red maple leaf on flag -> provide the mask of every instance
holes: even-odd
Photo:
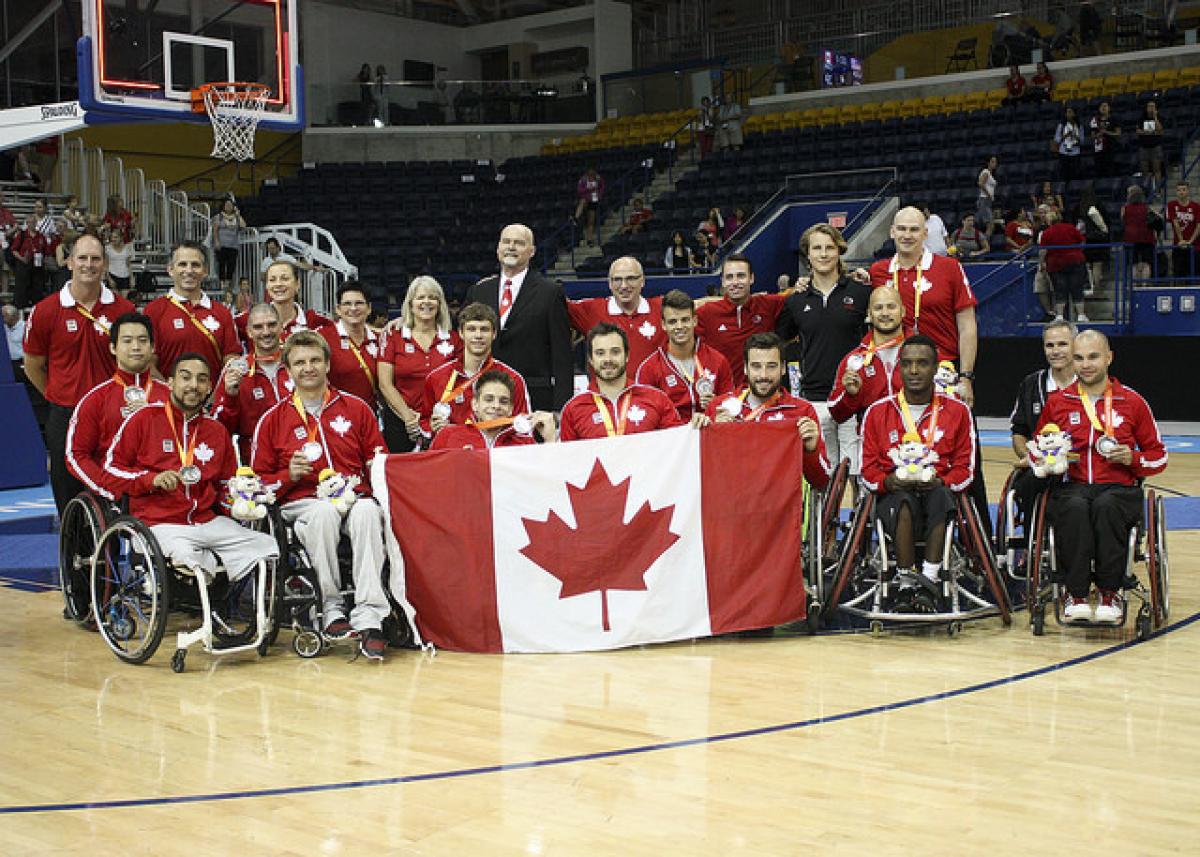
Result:
[[[644,503],[626,524],[623,520],[630,478],[614,485],[598,458],[584,487],[568,484],[568,491],[576,522],[573,529],[552,510],[545,521],[521,519],[530,543],[519,552],[561,581],[560,599],[597,591],[601,594],[603,631],[610,631],[607,593],[610,589],[647,590],[644,575],[658,558],[680,538],[669,529],[673,506],[653,511],[648,502]]]

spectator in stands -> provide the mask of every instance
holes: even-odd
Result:
[[[117,195],[113,195],[108,198],[103,222],[110,232],[121,231],[125,243],[133,241],[133,232],[134,218],[131,212],[124,207],[122,198]]]
[[[375,66],[374,94],[374,119],[377,127],[386,126],[389,121],[388,80],[385,65],[379,64]]]
[[[14,181],[28,184],[32,186],[34,190],[42,191],[42,179],[37,173],[34,164],[34,153],[32,144],[18,147],[13,167],[13,177]]]
[[[9,251],[11,255],[14,275],[13,300],[18,309],[25,309],[37,303],[43,297],[45,266],[44,261],[48,246],[47,239],[37,229],[37,217],[32,213],[26,216],[24,228],[15,233],[10,243]]]
[[[708,96],[702,96],[696,120],[697,134],[699,139],[700,153],[701,159],[712,152],[715,137],[716,113],[711,100]]]
[[[1159,115],[1156,102],[1152,100],[1145,104],[1142,117],[1136,130],[1136,138],[1139,150],[1139,171],[1144,175],[1153,176],[1154,187],[1159,187],[1164,179],[1163,166],[1163,141],[1164,127]]]
[[[715,266],[717,259],[717,250],[708,231],[703,229],[698,229],[695,234],[694,241],[695,246],[694,256],[695,270],[708,270]]]
[[[924,243],[925,248],[934,254],[944,256],[948,254],[949,241],[950,235],[941,217],[932,211],[927,203],[921,203],[919,207],[926,220],[927,229],[928,233]]]
[[[1056,319],[1071,319],[1072,308],[1075,313],[1074,321],[1086,323],[1089,319],[1083,310],[1084,302],[1083,292],[1087,281],[1086,257],[1083,252],[1084,236],[1074,225],[1063,220],[1060,211],[1048,207],[1046,214],[1048,226],[1039,236],[1040,254],[1052,282]]]
[[[1034,237],[1035,231],[1027,209],[1024,206],[1009,214],[1005,228],[1006,248],[1009,252],[1021,253],[1029,246]]]
[[[1090,183],[1081,192],[1078,207],[1079,230],[1084,234],[1086,243],[1084,252],[1089,266],[1088,284],[1084,291],[1085,296],[1091,296],[1096,286],[1102,281],[1104,265],[1108,262],[1111,254],[1108,247],[1095,245],[1105,245],[1111,243],[1111,236],[1093,187]]]
[[[78,196],[74,195],[70,195],[62,213],[62,217],[68,227],[76,232],[81,232],[86,226],[86,218],[84,212],[79,206]]]
[[[1103,20],[1091,0],[1082,0],[1078,9],[1079,25],[1079,55],[1097,56],[1100,52],[1099,42],[1103,25]]]
[[[363,286],[356,281],[348,280],[338,289],[336,309],[338,322],[318,330],[330,347],[329,383],[337,389],[357,397],[367,403],[374,411],[378,411],[377,394],[377,360],[381,353],[381,337],[365,323],[370,310],[370,303]]]
[[[1081,142],[1083,138],[1083,132],[1078,120],[1075,108],[1068,105],[1065,109],[1062,121],[1057,125],[1052,145],[1057,157],[1059,179],[1066,183],[1079,177],[1080,171]]]
[[[54,251],[54,258],[56,269],[51,278],[51,287],[55,290],[61,289],[70,277],[70,272],[67,265],[73,243],[78,237],[79,233],[67,227],[55,244]]]
[[[1134,185],[1127,188],[1127,200],[1121,211],[1121,218],[1124,232],[1123,237],[1125,243],[1132,246],[1132,272],[1135,280],[1147,280],[1151,275],[1157,241],[1157,234],[1151,223],[1151,212],[1146,202],[1145,194],[1141,187]]]
[[[697,226],[697,232],[704,232],[708,237],[710,245],[717,249],[721,245],[724,227],[724,220],[718,207],[711,207],[704,219]]]
[[[685,237],[681,230],[674,230],[671,236],[671,241],[664,256],[664,266],[673,273],[685,273],[698,266],[692,248],[687,245]]]
[[[1172,273],[1174,277],[1195,277],[1200,271],[1200,204],[1190,199],[1190,188],[1187,182],[1181,180],[1176,187],[1176,198],[1167,203],[1167,220],[1170,224],[1173,247],[1172,254]]]
[[[130,291],[131,283],[131,272],[130,265],[133,254],[133,246],[125,241],[122,231],[118,229],[111,232],[110,239],[106,244],[105,251],[107,261],[109,285],[120,294],[127,297]]]
[[[247,312],[254,302],[254,294],[248,277],[240,277],[237,289],[232,296],[229,306],[231,312],[237,315]]]
[[[282,249],[280,242],[275,236],[267,238],[264,244],[264,256],[260,264],[260,279],[265,285],[267,277],[267,272],[271,266],[277,262],[289,262],[297,268],[297,277],[300,277],[299,270],[309,271],[321,269],[320,265],[314,265],[303,259],[299,259]]]
[[[645,204],[643,197],[639,196],[634,198],[629,216],[618,232],[622,235],[632,235],[642,233],[647,225],[653,218],[653,213],[650,207]]]
[[[576,188],[577,202],[574,213],[574,219],[577,224],[583,219],[585,236],[588,246],[595,246],[595,226],[605,187],[603,178],[599,175],[594,167],[589,167],[579,179]]]
[[[5,327],[9,357],[13,365],[14,374],[19,380],[23,378],[23,371],[20,366],[23,359],[23,343],[25,328],[25,323],[22,313],[12,304],[4,304],[2,308],[3,319]]]
[[[1111,115],[1111,107],[1108,101],[1104,101],[1099,104],[1097,113],[1090,121],[1089,126],[1094,152],[1094,172],[1099,177],[1110,177],[1116,174],[1116,155],[1121,133],[1120,127],[1116,125]]]
[[[662,323],[662,298],[656,297],[647,299],[641,294],[646,280],[639,260],[626,255],[613,261],[608,271],[608,285],[612,296],[567,301],[568,313],[573,330],[584,336],[599,322],[605,322],[621,328],[626,333],[627,357],[632,373],[636,371],[643,361],[666,343],[667,339]]]
[[[246,223],[232,198],[226,198],[222,204],[221,210],[213,219],[212,227],[213,243],[218,265],[218,279],[222,290],[227,293],[231,291],[233,279],[237,265],[240,245],[240,231],[246,228]]]
[[[1053,183],[1047,179],[1036,185],[1029,195],[1035,210],[1041,206],[1056,209],[1061,216],[1065,210],[1064,198],[1053,189]]]
[[[978,196],[976,206],[976,223],[990,240],[993,229],[994,211],[996,202],[997,180],[995,174],[998,164],[998,159],[997,155],[991,155],[977,178]]]
[[[3,190],[0,190],[0,291],[8,292],[8,273],[11,267],[11,261],[10,242],[20,227],[13,213],[5,204]]]
[[[985,234],[977,228],[974,213],[968,213],[963,216],[960,227],[952,236],[954,255],[961,259],[977,258],[986,255],[990,250],[989,240]]]
[[[1045,62],[1037,62],[1036,71],[1030,82],[1025,100],[1031,102],[1039,102],[1051,100],[1054,86],[1054,79]]]
[[[33,211],[36,221],[36,230],[45,237],[48,244],[54,241],[59,233],[59,220],[48,211],[46,200],[38,198],[33,205]]]
[[[450,311],[441,285],[432,276],[419,276],[410,283],[401,308],[398,327],[394,322],[387,334],[382,355],[377,365],[380,394],[385,404],[384,419],[385,439],[391,452],[411,452],[421,438],[420,416],[424,379],[437,367],[462,355],[462,342],[452,323]]]
[[[743,345],[754,333],[773,333],[787,298],[784,293],[751,293],[755,280],[751,260],[743,254],[734,253],[725,257],[721,267],[721,280],[722,298],[707,302],[697,308],[698,333],[705,342],[720,352],[729,363],[735,388],[745,382]]]
[[[721,238],[723,243],[729,240],[739,229],[746,219],[746,214],[743,207],[739,206],[734,208],[733,213],[725,217]]]
[[[1027,85],[1026,79],[1022,75],[1018,65],[1010,65],[1009,70],[1009,76],[1005,81],[1006,95],[1002,100],[1002,104],[1006,106],[1013,106],[1025,100]]]
[[[359,86],[360,98],[360,112],[361,120],[364,125],[369,125],[375,117],[374,113],[375,107],[375,101],[373,93],[373,84],[374,80],[370,64],[363,63],[355,79]]]
[[[729,97],[724,99],[718,99],[719,106],[718,110],[717,123],[716,147],[719,152],[731,148],[736,151],[740,151],[743,144],[742,117],[742,107],[736,98]]]

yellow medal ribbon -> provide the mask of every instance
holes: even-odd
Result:
[[[901,390],[897,395],[907,433],[911,433],[922,438],[926,446],[932,448],[935,439],[938,414],[941,406],[940,397],[935,393],[931,401],[928,433],[921,433],[913,417],[903,390]]]
[[[95,316],[80,303],[76,302],[75,307],[79,313],[83,315],[87,319],[97,325],[108,335],[111,328],[111,324],[105,322]]]
[[[193,432],[190,441],[190,445],[186,447],[181,439],[175,422],[173,405],[168,401],[165,405],[166,416],[176,444],[176,448],[181,464],[181,470],[192,465],[195,447],[198,439],[198,432]],[[184,425],[186,431],[186,421]]]
[[[903,335],[899,334],[881,345],[876,346],[873,335],[863,360],[864,367],[870,364],[877,350],[883,350],[900,345],[903,340]]]
[[[360,350],[350,337],[346,336],[346,341],[356,358],[359,364],[366,375],[373,391],[376,387],[376,380]]]
[[[916,272],[913,284],[914,296],[913,322],[912,327],[914,333],[917,332],[919,318],[920,314],[922,290],[921,286],[924,281],[923,272],[919,263],[915,267]],[[893,286],[896,290],[900,295],[900,269],[897,257],[893,280]]]
[[[782,392],[777,390],[771,398],[761,404],[756,408],[747,416],[742,418],[744,422],[755,422],[762,414],[776,403],[782,398]],[[747,387],[738,397],[739,401],[744,405],[751,390]]]
[[[615,426],[612,418],[604,401],[598,393],[592,392],[594,403],[602,418],[608,437],[625,435],[627,413],[632,401],[632,392],[628,391],[624,395],[624,403],[620,405],[620,397],[618,397],[618,418]]]
[[[218,360],[222,357],[220,346],[211,331],[202,324],[185,304],[180,302],[172,292],[168,297],[171,302],[187,316],[190,321],[208,340],[213,347]]]
[[[1089,395],[1080,386],[1080,398],[1086,413],[1094,429],[1109,437],[1113,437],[1113,390],[1111,380],[1107,380],[1103,396],[1104,400],[1105,416],[1104,424],[1102,424],[1098,416],[1094,405]]]
[[[292,396],[293,405],[305,429],[308,442],[315,442],[314,439],[319,422],[319,414],[313,421],[313,427],[309,426],[309,414],[302,401],[299,392],[295,392]],[[321,412],[327,406],[331,398],[331,393],[327,388],[321,407]]]
[[[451,375],[441,396],[438,403],[445,403],[457,397],[458,395],[471,386],[473,380],[486,371],[491,367],[494,361],[489,357],[485,364],[477,371],[473,377],[467,379],[461,384],[456,387],[453,385],[459,376],[458,370],[452,370]]]

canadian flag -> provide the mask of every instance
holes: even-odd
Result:
[[[687,427],[604,439],[480,451],[448,450],[377,458],[373,472],[374,493],[387,511],[389,552],[393,569],[403,568],[403,591],[422,637],[440,647],[471,652],[559,652],[600,650],[766,627],[804,618],[805,598],[801,569],[802,443],[793,426],[777,424],[728,424],[697,430]]]

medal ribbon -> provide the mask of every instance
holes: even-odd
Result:
[[[106,334],[111,330],[111,325],[100,320],[84,307],[80,303],[76,302],[75,307],[79,313],[83,315],[87,319],[102,328]]]
[[[922,438],[927,447],[932,448],[935,436],[938,416],[941,404],[941,397],[934,393],[930,407],[928,433],[922,433],[914,420],[903,390],[896,395],[900,405],[906,430]]]
[[[1102,425],[1089,395],[1080,387],[1080,398],[1090,422],[1094,428],[1109,437],[1113,437],[1113,390],[1111,380],[1106,382],[1104,393],[1105,424]]]
[[[918,263],[915,268],[916,272],[913,284],[914,296],[914,302],[913,321],[912,328],[914,333],[917,332],[920,313],[922,290],[921,286],[924,281],[923,271]],[[896,289],[897,293],[901,293],[900,286],[900,269],[898,260],[897,258],[893,279],[893,287]]]
[[[213,347],[218,360],[221,356],[221,348],[212,332],[201,323],[186,304],[180,302],[177,298],[174,293],[170,293],[169,299],[173,304],[187,316],[190,321],[208,340]]]
[[[903,335],[899,334],[887,341],[877,347],[873,335],[863,359],[863,365],[864,367],[870,364],[877,350],[883,350],[900,345],[903,340]]]
[[[476,422],[472,420],[467,421],[467,425],[472,425],[481,431],[485,431],[498,428],[503,428],[511,425],[514,421],[515,417],[504,417],[495,419]]]
[[[147,401],[149,401],[149,395],[153,382],[153,378],[149,373],[145,373],[147,381],[144,387],[137,383],[137,374],[133,375],[133,386],[141,388],[145,392]],[[111,379],[121,386],[123,390],[128,388],[131,385],[127,383],[120,377],[120,372],[115,372]]]
[[[186,446],[181,440],[176,424],[174,414],[174,407],[169,401],[165,406],[166,415],[176,444],[176,448],[181,464],[181,470],[192,465],[195,447],[198,439],[198,432],[193,432],[190,439],[190,444]],[[184,429],[186,435],[187,424],[185,420]]]
[[[320,414],[314,419],[312,428],[309,424],[309,414],[302,401],[298,391],[292,394],[293,405],[302,422],[309,442],[313,442],[316,434],[316,430],[319,426]],[[330,391],[326,389],[320,412],[323,412],[332,397]]]
[[[439,403],[445,403],[455,398],[466,389],[470,387],[474,380],[476,378],[491,367],[493,363],[493,359],[489,357],[485,364],[472,377],[468,378],[461,384],[456,387],[453,385],[459,376],[458,370],[453,370],[444,390],[439,400]]]
[[[748,416],[742,417],[743,421],[748,422],[755,422],[767,410],[782,398],[782,391],[777,390],[771,398],[761,404],[751,412]],[[750,390],[748,387],[738,397],[740,401],[744,404],[749,396]]]
[[[618,418],[615,428],[612,417],[609,413],[604,400],[597,393],[593,392],[592,396],[596,407],[601,415],[605,428],[608,437],[625,435],[627,413],[631,405],[633,396],[631,391],[627,391],[624,395],[624,403],[620,404],[620,397],[618,397]]]

